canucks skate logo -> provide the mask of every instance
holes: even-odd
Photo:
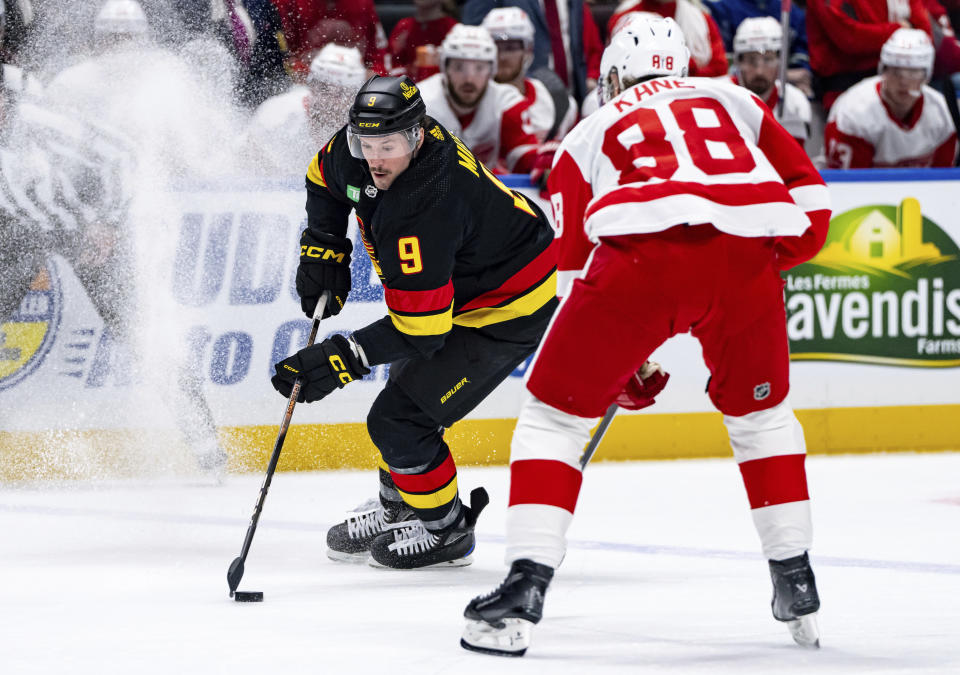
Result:
[[[53,263],[48,260],[42,270],[34,279],[19,306],[10,317],[0,317],[0,383],[0,390],[12,387],[25,378],[42,363],[53,344],[62,309],[62,295],[60,281]]]
[[[922,215],[919,201],[909,197],[897,205],[877,205],[861,207],[834,216],[825,246],[814,259],[786,273],[786,301],[791,354],[793,360],[838,360],[906,366],[941,367],[960,366],[960,248],[935,222]]]

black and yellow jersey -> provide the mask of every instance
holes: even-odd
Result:
[[[552,229],[542,211],[524,196],[508,188],[474,157],[459,139],[429,117],[424,121],[425,142],[406,170],[398,176],[388,190],[377,190],[365,162],[350,155],[344,127],[314,157],[306,175],[308,228],[345,237],[350,209],[356,210],[362,242],[383,285],[389,316],[353,333],[372,365],[419,354],[428,356],[440,347],[453,325],[472,327],[509,340],[510,332],[523,329],[523,320],[556,301],[556,260]]]

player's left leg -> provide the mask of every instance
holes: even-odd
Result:
[[[470,412],[534,351],[553,307],[545,307],[541,316],[523,318],[511,342],[493,337],[483,331],[457,326],[448,335],[444,347],[429,359],[410,359],[392,365],[388,385],[374,403],[368,416],[368,429],[384,460],[397,493],[418,519],[376,537],[370,547],[372,563],[391,568],[412,568],[469,564],[474,541],[473,531],[476,519],[486,502],[486,493],[481,489],[472,491],[470,507],[460,502],[454,459],[443,439],[443,431]]]
[[[787,400],[789,385],[789,355],[785,313],[779,276],[771,269],[739,293],[729,295],[729,304],[713,314],[717,319],[694,328],[693,333],[701,342],[711,377],[708,392],[715,406],[723,413],[735,459],[739,466],[764,555],[768,558],[774,586],[773,613],[776,619],[787,622],[798,644],[814,646],[818,644],[814,615],[819,607],[819,599],[807,552],[812,544],[812,526],[805,468],[806,448],[802,429]]]

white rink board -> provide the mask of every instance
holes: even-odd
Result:
[[[160,232],[153,231],[148,245],[138,244],[138,266],[146,271],[138,290],[150,297],[142,306],[148,317],[139,321],[150,347],[146,351],[147,374],[141,384],[130,383],[128,371],[109,367],[101,321],[66,261],[58,258],[53,262],[59,282],[60,312],[50,318],[51,339],[33,363],[0,380],[0,429],[7,431],[40,431],[52,428],[93,429],[133,428],[154,422],[164,412],[154,403],[163,392],[171,360],[188,332],[198,336],[199,370],[218,426],[275,424],[280,400],[268,383],[274,361],[303,342],[310,325],[300,312],[293,285],[297,259],[296,238],[304,220],[301,180],[256,184],[223,182],[177,193],[178,213],[167,213]],[[869,364],[807,361],[792,363],[792,404],[797,408],[945,404],[960,403],[955,368],[909,368]],[[867,204],[895,204],[908,195],[919,199],[924,214],[960,243],[960,182],[919,180],[883,182],[838,182],[829,184],[835,213]],[[713,410],[704,390],[708,375],[695,340],[685,335],[672,339],[653,356],[672,373],[671,385],[658,399],[655,413],[703,412]],[[365,382],[354,384],[319,404],[297,408],[297,423],[361,422],[387,373],[382,366]],[[356,295],[341,316],[324,323],[322,333],[353,330],[385,315],[381,289],[360,246],[354,246],[354,283]],[[523,386],[519,371],[469,416],[474,419],[515,418]],[[927,174],[912,170],[908,176],[926,178]],[[199,246],[187,234],[199,232]],[[523,191],[546,206],[531,189]]]

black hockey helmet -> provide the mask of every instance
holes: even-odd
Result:
[[[411,149],[415,147],[420,125],[426,114],[426,108],[418,88],[412,80],[406,76],[398,77],[388,77],[374,75],[361,87],[349,112],[348,141],[351,152],[355,157],[363,158],[359,145],[359,136],[379,136],[398,133],[402,133],[412,142]]]

